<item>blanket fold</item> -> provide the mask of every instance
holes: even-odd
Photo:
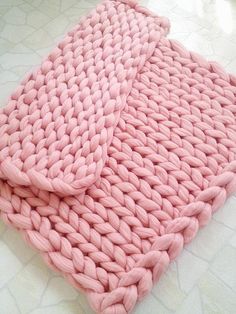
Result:
[[[178,256],[184,245],[192,240],[200,227],[207,224],[213,212],[224,204],[227,197],[236,190],[236,77],[225,72],[219,64],[205,60],[202,56],[189,51],[179,43],[166,37],[169,30],[169,20],[153,14],[133,1],[105,0],[73,29],[65,37],[36,70],[29,74],[11,96],[7,105],[0,113],[0,216],[6,223],[19,229],[28,243],[40,251],[47,264],[64,275],[70,283],[87,294],[90,304],[97,313],[114,314],[130,313],[137,302],[148,293],[172,260]]]
[[[145,9],[136,10],[134,3],[123,5],[118,2],[105,2],[76,28],[68,34],[65,38],[48,57],[39,68],[27,77],[12,95],[7,107],[2,110],[1,120],[4,125],[1,129],[2,135],[0,145],[1,149],[0,162],[1,160],[0,177],[22,186],[33,186],[39,189],[66,195],[73,195],[84,191],[99,178],[107,157],[107,150],[113,137],[113,133],[132,87],[133,80],[152,54],[159,40],[168,29],[168,21],[163,18],[151,17],[143,18],[147,13]]]

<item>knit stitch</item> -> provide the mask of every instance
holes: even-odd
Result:
[[[148,293],[172,260],[178,256],[184,245],[193,239],[199,228],[207,224],[213,214],[236,189],[236,77],[225,72],[219,64],[207,61],[198,54],[188,51],[179,43],[166,37],[169,29],[168,19],[153,14],[133,1],[105,0],[73,29],[66,36],[34,72],[29,74],[11,96],[7,106],[0,111],[0,216],[7,223],[21,231],[26,241],[39,250],[47,264],[64,275],[70,283],[87,294],[90,304],[97,313],[110,314],[130,313],[137,302]]]

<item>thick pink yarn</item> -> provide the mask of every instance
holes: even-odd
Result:
[[[137,301],[147,294],[171,261],[181,252],[184,244],[191,241],[201,226],[207,224],[213,212],[224,203],[228,195],[236,190],[236,78],[226,73],[218,64],[207,61],[196,53],[189,52],[177,42],[166,38],[169,27],[168,20],[154,15],[133,1],[107,1],[102,3],[72,31],[64,39],[52,52],[39,68],[25,78],[0,114],[0,214],[4,221],[22,231],[27,241],[39,250],[48,264],[61,272],[76,287],[85,291],[94,310],[99,313],[110,314],[130,313]]]

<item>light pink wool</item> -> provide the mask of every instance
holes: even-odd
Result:
[[[208,62],[200,56],[187,50],[178,43],[165,37],[169,27],[168,19],[155,16],[132,1],[109,1],[102,3],[72,31],[64,39],[39,68],[28,76],[11,96],[8,104],[0,113],[0,217],[7,223],[22,231],[27,241],[39,250],[48,264],[61,272],[76,287],[85,291],[94,310],[99,313],[110,314],[121,314],[131,312],[136,302],[147,294],[171,261],[181,252],[184,244],[192,240],[201,226],[207,224],[213,212],[224,203],[228,195],[236,190],[236,78],[228,74],[216,63]]]

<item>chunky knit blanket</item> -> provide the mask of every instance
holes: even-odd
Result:
[[[168,19],[154,15],[133,1],[107,0],[100,4],[67,35],[35,71],[29,74],[11,96],[7,106],[0,112],[0,213],[3,220],[21,231],[27,242],[40,251],[47,264],[63,274],[76,287],[85,291],[92,307],[97,313],[110,314],[130,313],[138,300],[148,293],[172,260],[180,253],[184,245],[192,240],[200,227],[208,223],[213,212],[223,205],[228,195],[236,190],[236,77],[228,74],[216,63],[207,61],[199,55],[187,50],[177,42],[166,38],[169,27]]]

